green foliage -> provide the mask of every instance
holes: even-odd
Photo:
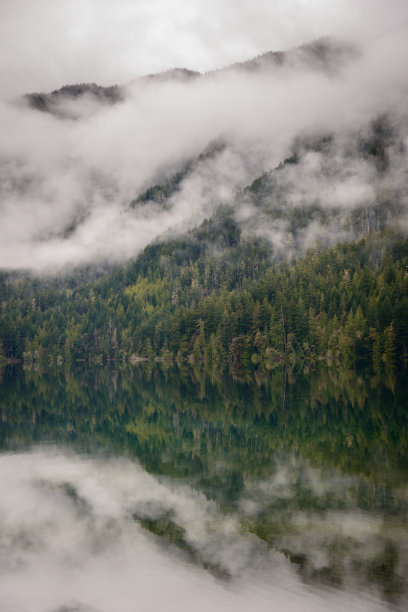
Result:
[[[355,243],[340,244],[330,250],[314,251],[292,263],[272,264],[270,249],[263,240],[243,238],[230,210],[224,209],[184,237],[149,246],[135,261],[87,280],[84,273],[64,279],[42,279],[2,274],[0,280],[0,338],[3,358],[48,363],[74,363],[79,360],[91,362],[144,358],[189,361],[198,369],[242,371],[252,367],[269,369],[279,362],[298,358],[312,360],[323,358],[341,368],[368,363],[378,372],[384,369],[391,373],[408,354],[408,240],[389,233],[373,234]]]

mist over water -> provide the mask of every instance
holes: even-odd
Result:
[[[289,384],[284,407],[282,401],[279,370],[270,378],[271,388],[229,382],[196,386],[174,373],[168,380],[159,373],[101,370],[92,374],[40,374],[27,370],[25,374],[6,372],[1,388],[0,521],[0,606],[2,610],[46,612],[140,610],[291,610],[381,610],[405,608],[408,560],[406,467],[403,456],[406,422],[398,382],[392,391],[380,386],[374,391],[357,378],[341,391],[333,378],[323,376],[319,382],[304,376]],[[398,422],[401,435],[382,439],[373,434],[378,426],[390,432],[391,418]],[[326,425],[315,413],[322,402]],[[346,423],[342,431],[337,419]]]

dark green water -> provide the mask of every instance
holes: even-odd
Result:
[[[276,371],[245,381],[197,379],[193,373],[138,367],[131,369],[44,373],[14,368],[4,369],[0,386],[0,610],[39,611],[216,610],[357,610],[405,609],[408,601],[408,419],[405,375],[383,381],[357,373],[326,370],[314,373]]]

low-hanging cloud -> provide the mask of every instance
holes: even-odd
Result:
[[[105,85],[129,81],[137,76],[180,66],[206,71],[239,61],[266,51],[287,49],[324,35],[350,36],[363,42],[407,24],[408,8],[405,0],[352,0],[257,0],[255,12],[252,0],[170,0],[115,0],[43,0],[2,0],[0,28],[0,98],[22,95],[28,91],[51,90],[67,83],[97,81]]]
[[[101,103],[91,95],[60,101],[60,114],[41,113],[24,104],[2,103],[0,109],[0,260],[2,267],[45,270],[86,261],[123,260],[134,255],[163,232],[184,230],[199,223],[221,204],[237,203],[236,194],[263,172],[275,167],[291,154],[296,137],[303,133],[334,133],[344,141],[343,134],[358,133],[381,113],[389,114],[398,127],[401,142],[407,133],[405,108],[408,82],[401,60],[408,50],[406,30],[372,40],[346,59],[335,73],[302,63],[259,70],[228,70],[195,78],[136,80],[125,89],[124,100],[113,105]],[[331,158],[332,167],[323,173],[325,158],[317,153],[307,154],[292,181],[289,169],[280,175],[289,183],[288,205],[310,198],[310,194],[320,192],[319,199],[323,206],[348,208],[376,197],[372,187],[373,169],[365,159],[354,159],[344,168],[344,145]],[[164,208],[148,203],[144,206],[129,206],[146,189],[188,167],[188,171]],[[401,185],[406,180],[399,157],[387,176],[397,177]],[[211,155],[201,155],[214,141],[225,144]],[[332,180],[329,174],[337,165],[341,169]],[[295,188],[300,175],[303,183]]]

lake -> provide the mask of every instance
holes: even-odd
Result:
[[[408,418],[405,374],[383,380],[357,372],[322,369],[316,372],[276,370],[254,374],[243,380],[210,379],[201,373],[141,365],[130,368],[101,368],[46,372],[11,365],[3,370],[0,386],[0,610],[7,612],[249,611],[404,610],[408,605]]]

